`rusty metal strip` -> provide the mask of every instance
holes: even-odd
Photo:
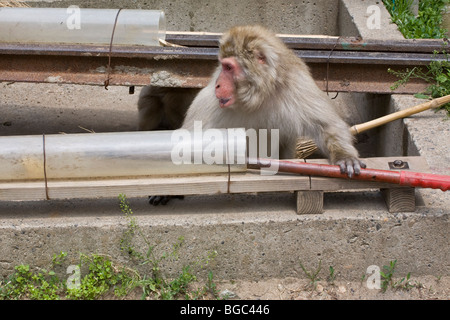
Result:
[[[330,57],[329,43],[336,44],[336,37],[323,38],[307,38],[300,40],[296,38],[296,46],[305,48],[301,50],[294,50],[297,55],[303,58],[310,67],[313,76],[321,88],[325,89],[327,71],[325,67],[329,62],[328,91],[344,92],[349,91],[358,92],[391,93],[390,87],[397,79],[387,72],[388,67],[400,69],[428,64],[434,58],[431,49],[442,45],[442,41],[426,41],[374,42],[362,44],[353,39],[353,51],[345,44],[348,39],[339,39],[339,44]],[[111,51],[111,65],[112,69],[110,85],[145,85],[150,84],[169,87],[202,87],[206,85],[212,72],[217,64],[217,36],[208,36],[202,38],[184,35],[184,40],[178,43],[189,43],[193,46],[184,48],[174,47],[116,46]],[[0,43],[0,81],[19,82],[40,82],[71,83],[93,85],[104,85],[109,50],[109,46],[48,44],[14,44]],[[427,83],[416,81],[398,89],[396,93],[415,93],[424,89]],[[388,51],[371,51],[383,48]],[[283,39],[293,44],[295,40]],[[177,36],[171,35],[173,41]],[[403,48],[404,52],[396,52]]]
[[[278,35],[289,48],[303,50],[331,50],[335,45],[335,50],[366,51],[416,53],[431,53],[434,51],[441,51],[450,47],[447,39],[412,39],[396,40],[374,39],[363,39],[359,37],[316,36],[306,36]],[[219,41],[221,34],[206,34],[184,33],[169,33],[165,36],[167,41],[176,44],[191,47],[218,47]]]

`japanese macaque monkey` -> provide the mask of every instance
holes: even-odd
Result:
[[[297,138],[308,137],[313,139],[323,154],[327,156],[332,164],[339,165],[342,173],[346,173],[350,177],[359,174],[361,168],[366,166],[358,158],[358,153],[353,144],[353,139],[348,126],[336,112],[329,97],[317,87],[305,63],[299,58],[274,34],[261,26],[237,26],[226,32],[220,40],[219,65],[208,85],[199,92],[188,109],[182,127],[186,129],[193,129],[194,121],[202,121],[203,129],[214,128],[235,128],[279,130],[280,147],[280,158],[294,158]]]
[[[339,165],[342,172],[351,176],[360,173],[360,168],[365,166],[358,158],[358,153],[353,144],[353,139],[348,126],[336,112],[329,97],[317,87],[305,63],[277,37],[271,32],[260,26],[237,26],[226,32],[220,40],[219,65],[210,82],[196,97],[188,109],[182,128],[192,129],[194,121],[202,121],[203,129],[214,128],[227,128],[278,129],[280,141],[280,158],[294,158],[297,139],[301,137],[313,138],[321,152],[328,157],[331,163]]]

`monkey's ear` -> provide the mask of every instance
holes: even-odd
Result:
[[[255,51],[255,56],[260,64],[266,65],[270,67],[277,68],[278,66],[279,60],[279,56],[277,50],[269,44],[265,44],[260,45]]]
[[[255,50],[255,56],[258,62],[258,63],[262,64],[266,64],[267,62],[266,55],[262,52],[258,50]]]

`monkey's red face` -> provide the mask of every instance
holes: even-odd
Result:
[[[216,81],[215,93],[218,100],[221,108],[226,108],[232,106],[236,101],[235,90],[236,92],[236,81],[243,77],[243,72],[241,67],[237,61],[234,57],[228,57],[219,60],[222,66],[221,71]]]

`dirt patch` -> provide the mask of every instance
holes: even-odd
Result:
[[[396,289],[390,287],[384,292],[374,289],[367,289],[366,280],[357,282],[337,281],[330,283],[326,281],[319,281],[314,288],[309,280],[296,278],[272,279],[257,282],[241,281],[223,283],[218,285],[219,291],[227,290],[235,294],[233,299],[256,300],[362,300],[448,300],[450,296],[450,277],[423,276],[418,278],[411,278],[409,282],[411,286],[409,289],[401,288]]]

